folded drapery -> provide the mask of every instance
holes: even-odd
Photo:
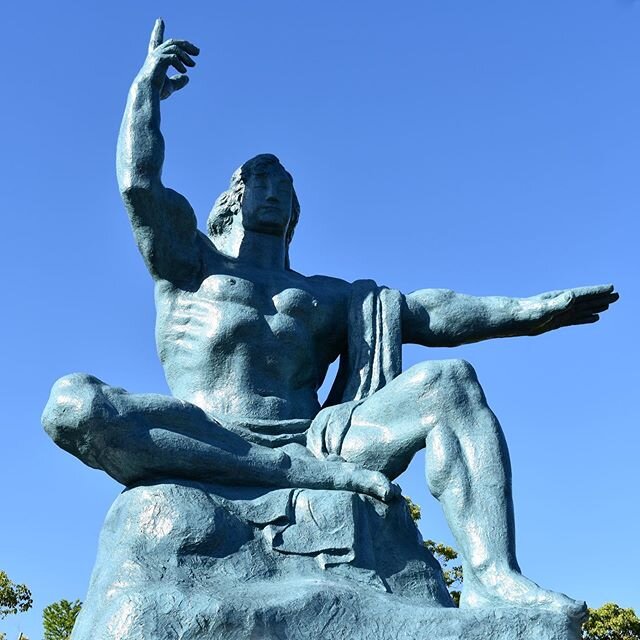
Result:
[[[349,308],[347,353],[341,355],[339,371],[324,408],[312,422],[307,439],[307,448],[318,458],[340,454],[344,438],[349,428],[353,412],[359,404],[400,374],[402,365],[401,307],[402,297],[399,291],[381,287],[371,280],[360,280],[353,283]]]

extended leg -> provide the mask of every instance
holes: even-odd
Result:
[[[510,462],[506,445],[500,425],[488,406],[472,367],[462,360],[423,363],[408,370],[357,408],[341,451],[342,457],[395,476],[404,470],[417,450],[427,445],[426,471],[429,489],[440,502],[465,562],[462,602],[465,606],[497,605],[506,601],[519,606],[539,605],[563,610],[575,616],[583,615],[585,606],[562,595],[545,590],[521,575],[516,557]]]
[[[82,374],[72,374],[61,379],[54,385],[42,419],[46,431],[58,445],[92,467],[102,469],[115,479],[125,485],[161,479],[187,479],[226,484],[280,487],[333,488],[359,491],[389,500],[395,493],[394,488],[382,474],[344,463],[320,461],[310,457],[291,456],[280,449],[273,449],[248,442],[209,418],[200,408],[176,398],[154,394],[132,395],[119,388],[110,387],[93,376]]]

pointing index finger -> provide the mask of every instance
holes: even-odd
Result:
[[[165,25],[162,18],[158,18],[155,22],[150,38],[148,51],[150,53],[158,47],[163,42]]]

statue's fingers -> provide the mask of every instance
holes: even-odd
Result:
[[[159,57],[170,65],[174,67],[178,72],[182,73],[186,73],[187,69],[186,67],[178,56],[174,54],[168,54],[166,55],[164,54]]]
[[[589,324],[594,323],[598,321],[600,317],[598,314],[590,314],[588,315],[580,316],[572,320],[570,324],[573,325]]]
[[[606,304],[590,305],[584,310],[587,314],[591,314],[600,313],[606,311],[609,307],[609,303],[604,303]]]
[[[575,308],[580,311],[588,311],[586,310],[596,311],[599,309],[603,310],[618,300],[619,297],[617,293],[611,293],[607,294],[597,295],[577,299],[576,301]]]
[[[175,55],[179,57],[182,62],[187,66],[194,67],[196,63],[186,52],[176,45],[171,45],[167,47],[163,46],[162,51],[163,54],[171,55]]]
[[[195,45],[185,40],[181,40],[172,38],[167,40],[164,44],[166,45],[179,47],[187,53],[195,56],[199,55],[200,49]]]
[[[370,495],[386,502],[391,501],[397,494],[397,487],[382,473],[359,468],[354,470],[347,487],[354,491]]]
[[[190,78],[185,74],[178,74],[166,79],[171,84],[171,88],[172,92],[178,91],[188,84]]]
[[[614,286],[611,284],[607,284],[603,285],[597,285],[582,287],[575,288],[571,290],[577,298],[594,297],[594,296],[610,294],[614,292]]]
[[[619,295],[616,291],[611,293],[605,293],[598,296],[594,296],[591,300],[596,300],[600,302],[605,302],[610,305],[619,299]]]
[[[599,320],[599,315],[595,314],[585,314],[583,315],[576,315],[569,317],[564,316],[560,318],[556,318],[556,320],[546,325],[540,330],[529,333],[528,335],[539,335],[548,331],[552,331],[564,327],[594,323]]]
[[[151,35],[148,49],[149,53],[153,51],[163,42],[165,25],[162,18],[158,18],[155,22]]]
[[[574,315],[560,319],[558,325],[560,327],[569,327],[575,324],[587,324],[591,322],[597,322],[600,318],[599,314],[589,311],[585,311],[587,312],[572,314]]]
[[[587,300],[576,306],[581,312],[586,311],[593,313],[596,313],[605,310],[619,298],[616,294],[609,294],[605,296]]]

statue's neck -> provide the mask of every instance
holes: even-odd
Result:
[[[242,229],[231,233],[214,241],[216,248],[224,254],[248,266],[260,269],[280,271],[286,269],[286,256],[287,252],[285,238],[279,235],[274,235]]]
[[[286,245],[284,237],[262,233],[249,231],[245,231],[236,256],[235,256],[238,261],[257,268],[275,270],[284,270],[286,257]]]

